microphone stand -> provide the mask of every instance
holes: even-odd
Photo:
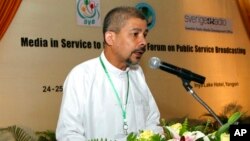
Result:
[[[183,85],[184,87],[196,100],[207,109],[210,114],[212,114],[212,116],[216,119],[218,123],[222,126],[223,124],[221,121],[210,107],[196,94],[195,91],[192,90],[192,86],[190,85],[190,81],[182,78]]]

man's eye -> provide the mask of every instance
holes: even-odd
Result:
[[[134,36],[138,36],[139,33],[133,33]]]

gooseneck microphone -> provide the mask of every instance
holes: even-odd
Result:
[[[159,58],[155,57],[152,57],[149,62],[149,64],[152,69],[156,69],[158,68],[162,70],[170,73],[176,75],[182,79],[184,88],[201,104],[205,107],[208,111],[218,122],[222,127],[223,124],[216,114],[201,98],[192,90],[192,86],[189,83],[192,81],[202,84],[204,84],[205,80],[205,77],[192,72],[183,68],[180,68],[171,64],[165,63],[167,62],[162,62]]]
[[[152,57],[149,62],[150,68],[155,69],[159,68],[160,69],[162,70],[170,73],[176,75],[181,78],[188,81],[192,81],[202,84],[204,84],[205,80],[205,77],[198,74],[192,72],[186,69],[182,68],[180,68],[171,64],[161,61],[160,59],[156,57]]]

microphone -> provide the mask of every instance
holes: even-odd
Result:
[[[165,63],[167,62],[162,62],[159,58],[155,57],[152,57],[149,62],[150,68],[155,69],[159,68],[160,69],[162,70],[178,76],[179,77],[185,80],[192,81],[202,84],[204,84],[205,80],[205,77],[198,74],[196,74],[190,71],[183,68],[180,68],[171,64]]]

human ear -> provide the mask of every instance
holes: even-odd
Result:
[[[107,31],[105,34],[105,40],[108,45],[113,45],[114,44],[115,34],[115,33],[111,31]]]

